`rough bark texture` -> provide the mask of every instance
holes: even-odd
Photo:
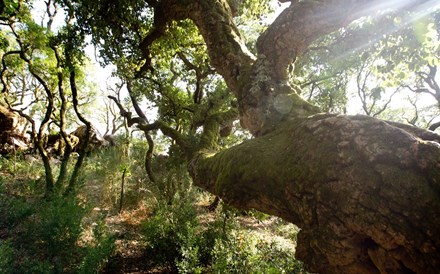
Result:
[[[0,105],[0,154],[9,154],[15,151],[20,150],[25,150],[29,148],[29,141],[19,132],[18,126],[21,120],[19,116]]]
[[[317,115],[313,117],[288,121],[279,126],[274,132],[213,155],[202,153],[190,165],[195,183],[222,197],[227,202],[241,208],[254,208],[283,218],[301,227],[298,237],[297,257],[304,261],[308,270],[321,273],[436,273],[440,268],[440,198],[440,135],[435,142],[423,140],[383,121],[363,116],[350,116]]]

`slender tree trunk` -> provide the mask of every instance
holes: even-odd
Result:
[[[76,114],[82,123],[83,122],[86,126],[86,132],[82,141],[81,139],[79,151],[79,156],[72,172],[66,192],[66,194],[73,193],[75,192],[76,185],[82,165],[88,152],[88,148],[90,140],[92,130],[92,126],[90,122],[81,114],[78,108],[79,105],[78,100],[78,92],[76,84],[76,74],[72,65],[70,75],[70,85],[72,92],[72,98],[74,109]]]
[[[123,209],[124,190],[125,178],[126,173],[127,169],[128,168],[125,168],[122,175],[121,184],[120,198],[119,209],[119,213],[121,213]]]

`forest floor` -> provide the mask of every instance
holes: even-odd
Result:
[[[130,273],[134,274],[149,273],[177,273],[175,269],[153,266],[149,264],[149,255],[143,243],[144,242],[141,230],[141,224],[151,216],[151,212],[143,205],[138,208],[124,211],[119,214],[107,217],[106,220],[106,226],[117,236],[115,252],[109,261],[103,273],[109,274]],[[279,218],[271,217],[261,220],[252,216],[243,215],[236,218],[241,229],[251,231],[260,237],[277,241],[287,245],[289,249],[295,250],[295,243],[289,237],[293,225],[289,224],[285,224],[280,230]],[[198,217],[201,224],[205,224],[214,221],[216,213],[208,210],[209,204],[197,203]]]
[[[124,211],[117,215],[106,217],[106,225],[113,234],[114,232],[117,238],[115,242],[115,253],[110,259],[106,267],[103,272],[108,274],[119,273],[170,273],[170,269],[160,269],[156,267],[152,267],[148,262],[148,255],[143,244],[143,237],[141,231],[141,223],[149,217],[150,213],[145,207],[141,206],[140,208],[131,210]]]

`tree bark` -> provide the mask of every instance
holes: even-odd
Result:
[[[188,168],[195,183],[220,197],[226,202],[240,208],[252,208],[281,217],[299,226],[297,257],[304,261],[308,271],[328,273],[436,273],[440,267],[440,146],[440,135],[395,123],[389,123],[365,116],[341,116],[319,114],[320,110],[302,99],[295,88],[287,85],[287,67],[304,53],[315,39],[338,29],[366,14],[374,14],[377,10],[410,9],[428,2],[427,0],[392,1],[342,0],[316,1],[293,1],[258,40],[256,58],[247,50],[232,19],[232,12],[227,0],[162,0],[154,11],[160,19],[154,22],[164,22],[189,18],[195,22],[206,43],[211,63],[222,76],[238,100],[241,122],[256,138],[226,150],[215,152],[206,149],[191,155]],[[214,134],[218,127],[214,122],[212,126],[204,128],[205,143],[209,144],[219,134]],[[144,48],[154,42],[146,39]],[[146,128],[160,128],[158,124]]]
[[[188,166],[196,184],[219,196],[226,202],[240,208],[252,208],[281,217],[301,227],[298,237],[297,257],[303,261],[309,271],[323,273],[434,273],[440,269],[440,193],[440,135],[430,135],[432,140],[427,141],[385,122],[366,116],[339,116],[322,114],[307,118],[300,118],[284,122],[274,131],[266,135],[243,143],[230,149],[213,154],[202,152]]]

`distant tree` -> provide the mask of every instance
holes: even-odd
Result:
[[[419,93],[430,91],[430,86],[425,80],[431,81],[429,66],[435,67],[439,62],[438,25],[438,11],[431,16],[422,16],[417,20],[411,19],[410,13],[384,14],[379,17],[366,17],[352,23],[348,26],[315,41],[306,54],[301,57],[292,76],[293,82],[302,86],[305,93],[326,111],[341,112],[346,108],[347,101],[354,96],[361,102],[362,111],[369,116],[385,117],[380,114],[388,110],[389,105],[393,98],[402,97],[395,95],[408,88]],[[415,87],[426,87],[420,89]],[[414,102],[414,95],[411,100]]]

